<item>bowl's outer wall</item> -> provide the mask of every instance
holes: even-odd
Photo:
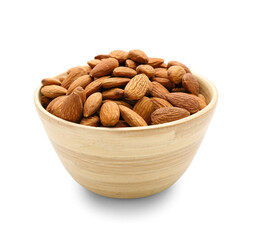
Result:
[[[67,124],[64,120],[49,117],[46,113],[37,107],[38,113],[49,138],[64,166],[74,179],[83,186],[92,191],[98,194],[110,197],[119,198],[136,198],[151,195],[161,191],[172,185],[185,171],[191,162],[203,138],[215,109],[216,101],[214,106],[200,116],[176,125],[167,126],[160,128],[139,129],[135,131],[126,131],[125,129],[120,131],[108,131],[103,128],[98,130],[92,127],[77,127],[77,124]],[[198,76],[201,87],[201,91],[210,101],[214,93],[212,89]]]

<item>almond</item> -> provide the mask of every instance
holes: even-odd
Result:
[[[198,80],[194,77],[192,73],[188,73],[184,74],[184,75],[182,79],[182,84],[183,88],[184,88],[189,92],[197,96],[198,96],[199,92],[199,85]]]
[[[133,109],[133,111],[134,111],[140,115],[146,122],[148,124],[152,123],[151,122],[151,115],[154,110],[154,106],[152,101],[148,97],[144,97],[138,101],[135,105]]]
[[[118,123],[113,127],[117,128],[124,127],[128,127],[130,126],[126,123],[127,122],[123,120],[119,120]]]
[[[46,78],[41,81],[41,82],[43,86],[52,85],[61,85],[61,84],[60,80],[53,78]]]
[[[168,68],[172,66],[180,66],[184,68],[184,69],[187,73],[191,73],[190,69],[185,65],[179,62],[175,61],[169,61],[167,65],[167,69]]]
[[[103,104],[100,110],[100,120],[103,126],[112,126],[116,125],[119,120],[120,116],[120,112],[119,107],[115,102],[110,101]]]
[[[155,110],[160,108],[167,107],[172,107],[172,105],[167,101],[161,98],[155,97],[153,97],[149,99],[152,101],[152,102],[154,106],[154,108]]]
[[[81,98],[83,104],[84,104],[86,99],[83,93],[84,93],[84,89],[80,86],[76,87],[73,91],[73,92],[78,94]]]
[[[148,62],[148,66],[149,65],[153,67],[156,68],[163,64],[164,63],[164,59],[158,58],[149,58]]]
[[[168,79],[170,79],[173,83],[178,84],[180,84],[182,80],[182,78],[186,72],[183,67],[179,66],[171,66],[168,70]]]
[[[131,109],[133,109],[133,107],[128,103],[124,101],[120,100],[114,100],[107,99],[103,100],[103,103],[110,101],[112,101],[116,103],[118,105],[122,105],[127,107]]]
[[[44,108],[47,108],[48,105],[53,99],[43,96],[41,96],[41,103]]]
[[[202,94],[198,94],[198,97],[204,101],[205,103],[206,105],[207,103],[205,96]]]
[[[92,70],[90,66],[76,66],[78,67],[69,68],[71,69],[67,70],[67,74],[68,74],[72,71],[85,71],[86,73],[84,74],[89,74],[91,70]]]
[[[88,126],[98,127],[100,123],[100,118],[98,116],[94,115],[95,116],[91,116],[87,118],[82,118],[81,122],[80,123],[80,124]]]
[[[61,104],[63,99],[65,99],[66,96],[60,96],[56,98],[51,101],[48,105],[46,109],[48,112],[52,113],[53,109],[52,107],[56,104],[56,107],[60,105]]]
[[[71,84],[78,78],[81,76],[86,75],[88,74],[88,70],[85,68],[76,68],[72,70],[71,70],[66,78],[62,81],[61,86],[67,89],[68,89]]]
[[[134,111],[124,106],[120,105],[119,106],[120,112],[122,117],[130,126],[134,127],[143,126],[147,126],[147,124],[143,118],[138,114]]]
[[[103,82],[104,82],[104,80],[109,78],[109,76],[104,76],[106,77],[102,77],[97,79],[93,81],[85,87],[84,94],[87,97],[94,93],[99,91],[101,87]]]
[[[146,54],[143,51],[139,50],[131,50],[129,53],[129,58],[134,61],[138,63],[146,63],[148,62],[148,58]]]
[[[166,63],[162,63],[159,67],[160,68],[166,68],[167,70],[167,64]]]
[[[112,77],[114,78],[109,78],[103,81],[102,86],[102,87],[106,89],[118,87],[124,87],[130,80],[130,78]]]
[[[121,50],[115,50],[109,53],[110,57],[112,57],[116,59],[120,62],[123,63],[121,62],[125,62],[125,60],[127,60],[129,55],[128,52]]]
[[[185,109],[176,107],[162,107],[164,108],[160,108],[154,111],[151,116],[152,122],[152,124],[160,124],[170,122],[184,118],[190,116],[190,112]]]
[[[125,89],[124,96],[126,99],[135,100],[141,99],[147,92],[151,86],[151,83],[148,78],[145,74],[139,74],[132,78],[126,86]]]
[[[136,64],[133,60],[129,59],[128,58],[125,62],[125,66],[131,68],[135,70],[136,68]]]
[[[127,67],[121,67],[123,66],[119,67],[118,67],[113,70],[113,75],[117,77],[126,77],[130,78],[135,76],[137,73],[136,71],[131,68]]]
[[[133,100],[125,99],[125,100],[129,105],[134,106],[137,102],[139,100]]]
[[[110,58],[110,55],[102,54],[96,56],[93,58],[101,60],[103,59]]]
[[[94,93],[88,97],[84,105],[84,110],[83,115],[84,117],[88,117],[92,115],[98,110],[102,103],[102,94],[99,92],[95,92],[97,93]]]
[[[81,86],[83,88],[84,88],[89,84],[93,81],[92,80],[90,76],[88,75],[84,75],[78,78],[72,83],[68,89],[67,94],[68,96],[76,87]]]
[[[166,95],[167,100],[173,105],[177,107],[184,108],[190,112],[190,113],[194,113],[200,110],[200,106],[198,101],[191,95],[187,93],[177,92],[175,93],[170,93]]]
[[[173,92],[182,92],[186,93],[187,92],[184,88],[180,87],[175,87],[177,88],[174,88],[170,91]]]
[[[114,89],[110,89],[102,92],[103,99],[122,99],[124,95],[124,90],[119,88],[112,88]]]
[[[150,96],[157,97],[161,98],[166,99],[166,95],[170,93],[169,92],[164,86],[159,83],[154,81],[153,83],[152,81],[152,89],[150,93],[152,95]]]
[[[101,60],[101,62],[94,67],[90,73],[91,76],[94,77],[101,77],[110,74],[115,68],[119,66],[119,63],[117,59],[111,58],[106,59]]]
[[[148,78],[151,78],[155,76],[155,71],[153,67],[149,65],[139,65],[136,69],[136,70],[138,74],[142,73],[146,75],[147,75]]]
[[[56,85],[46,85],[48,86],[43,86],[41,89],[41,91],[42,95],[43,95],[49,98],[55,98],[59,96],[64,95],[67,93],[67,89],[64,88],[60,86]]]
[[[202,94],[200,94],[197,96],[193,94],[190,95],[192,96],[198,101],[200,106],[200,110],[201,110],[207,106],[206,101],[201,97],[198,96]]]
[[[111,76],[105,76],[101,77],[94,77],[93,81],[100,79],[101,79],[101,80],[103,83],[105,79],[111,78]]]
[[[77,123],[81,121],[80,120],[82,116],[83,108],[83,104],[81,98],[78,94],[74,92],[67,96],[62,96],[53,100],[49,105],[48,104],[47,110],[52,114],[56,116],[65,120]]]
[[[66,77],[67,76],[62,76],[61,78],[60,76],[58,80],[62,83],[63,81]]]
[[[175,86],[176,85],[167,78],[154,77],[153,79],[152,77],[152,81],[155,81],[159,83],[169,90],[170,92]]]
[[[155,77],[165,78],[169,78],[168,77],[167,69],[163,68],[157,68],[153,69],[155,70]]]
[[[95,60],[90,60],[86,63],[92,68],[96,67],[95,66],[101,62],[101,60],[97,59],[93,59]]]

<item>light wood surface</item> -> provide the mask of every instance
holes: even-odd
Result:
[[[217,91],[214,85],[205,78],[197,74],[194,74],[200,82],[200,92],[207,98],[208,106],[199,112],[188,117],[174,122],[151,126],[143,127],[115,128],[98,128],[81,125],[62,120],[49,113],[41,106],[40,99],[40,85],[35,92],[34,98],[37,111],[49,138],[53,146],[64,166],[70,174],[76,181],[89,190],[98,194],[115,198],[136,198],[148,196],[159,192],[167,188],[177,181],[189,166],[203,138],[208,126],[214,112],[217,101]]]

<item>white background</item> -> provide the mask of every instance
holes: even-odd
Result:
[[[182,1],[75,1],[41,1],[1,1],[0,6],[1,41],[0,48],[0,94],[1,112],[0,124],[1,150],[0,173],[0,239],[124,239],[257,239],[257,143],[256,93],[257,85],[256,68],[257,62],[256,9],[254,0],[236,1]],[[166,61],[179,60],[189,66],[192,70],[209,78],[219,90],[219,100],[217,109],[204,140],[189,169],[175,185],[162,193],[146,198],[134,200],[120,200],[110,199],[93,194],[84,189],[73,180],[61,164],[48,139],[36,112],[33,101],[33,92],[43,78],[55,75],[73,66],[83,65],[97,54],[104,54],[116,49],[143,49],[150,57],[163,57]]]

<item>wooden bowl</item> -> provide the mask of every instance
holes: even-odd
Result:
[[[45,110],[40,103],[40,85],[36,90],[34,96],[35,104],[40,118],[51,142],[53,146],[64,166],[73,178],[80,184],[92,192],[105,196],[115,198],[138,198],[148,196],[160,192],[169,187],[178,180],[188,167],[197,151],[200,144],[204,136],[215,109],[217,101],[217,91],[214,85],[204,77],[194,73],[200,84],[200,91],[206,98],[208,106],[196,113],[183,119],[168,123],[144,127],[116,128],[91,127],[73,123],[56,117]]]

